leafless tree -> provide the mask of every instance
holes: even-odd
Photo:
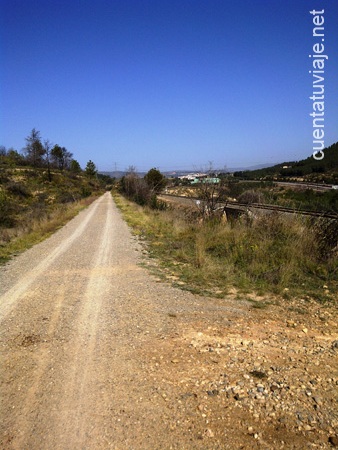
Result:
[[[223,180],[217,177],[217,172],[213,167],[212,162],[209,162],[209,166],[206,172],[208,177],[201,178],[197,186],[196,193],[198,199],[196,203],[200,212],[200,214],[204,219],[209,218],[222,217],[223,209],[220,202],[225,200],[228,189]]]

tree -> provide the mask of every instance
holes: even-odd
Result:
[[[25,165],[26,162],[23,156],[16,150],[12,148],[10,148],[7,150],[6,159],[7,163],[11,165]]]
[[[73,159],[70,162],[69,170],[73,173],[79,173],[81,172],[81,168],[79,162],[77,160]]]
[[[129,166],[126,172],[125,176],[122,177],[121,182],[121,186],[122,192],[123,192],[130,198],[135,198],[135,195],[137,195],[139,181],[139,177],[136,172],[136,167],[134,166]]]
[[[62,150],[60,146],[56,144],[51,150],[51,157],[52,163],[55,168],[59,168],[60,164],[60,159],[62,159]]]
[[[45,158],[47,165],[48,179],[50,183],[52,181],[52,177],[50,169],[50,165],[51,149],[51,144],[49,140],[45,140],[44,142]]]
[[[154,194],[158,193],[164,188],[166,184],[166,180],[164,175],[157,169],[153,168],[148,171],[144,178],[147,184],[151,190]]]
[[[207,171],[208,177],[200,180],[197,186],[197,190],[196,195],[201,202],[197,203],[199,211],[203,218],[212,218],[221,217],[220,212],[223,209],[218,205],[222,200],[223,202],[228,190],[225,184],[225,181],[214,177],[216,171],[213,169],[212,162],[209,162],[209,168]]]
[[[7,150],[5,146],[1,145],[0,148],[0,163],[6,163],[7,157],[6,159],[7,154]]]
[[[65,169],[69,168],[69,167],[73,154],[68,151],[65,147],[60,147],[59,145],[55,145],[51,151],[52,161],[53,159],[53,164],[62,171]]]
[[[126,196],[137,203],[141,205],[151,204],[152,197],[154,196],[144,178],[140,178],[136,172],[136,168],[134,166],[130,166],[127,170],[125,176],[121,180],[121,188],[122,192],[126,194]]]
[[[96,177],[97,173],[97,169],[95,163],[90,160],[89,160],[86,166],[85,171],[86,175],[90,178],[92,178]]]
[[[33,128],[30,134],[26,139],[26,147],[24,148],[24,152],[26,156],[27,161],[35,167],[41,167],[43,164],[43,157],[45,153],[45,150],[41,142],[40,132],[34,128]]]
[[[136,168],[135,166],[131,165],[126,169],[126,175],[128,175],[132,174],[137,175]]]

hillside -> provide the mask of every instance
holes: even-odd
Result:
[[[56,229],[76,213],[80,208],[89,203],[99,194],[103,192],[106,180],[95,177],[86,176],[84,172],[76,173],[54,169],[49,172],[44,168],[34,168],[27,166],[10,166],[2,164],[0,168],[0,259],[5,260],[10,254],[15,253],[40,240],[47,234]]]
[[[267,168],[251,171],[240,171],[234,172],[234,176],[239,178],[252,179],[294,179],[318,182],[322,182],[336,184],[338,183],[338,141],[336,143],[324,149],[324,158],[321,160],[315,160],[312,155],[305,159],[294,162],[285,162]]]

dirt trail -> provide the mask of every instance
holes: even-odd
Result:
[[[332,448],[336,425],[337,373],[335,340],[338,334],[333,311],[314,305],[306,305],[312,316],[310,331],[302,332],[304,312],[290,310],[287,320],[295,320],[289,327],[276,306],[263,311],[252,308],[249,302],[201,298],[162,283],[139,265],[141,248],[120,216],[108,192],[50,238],[21,255],[0,270],[1,367],[0,372],[1,405],[0,448],[4,450],[151,449],[218,449]],[[304,393],[311,378],[311,394]],[[312,424],[306,413],[312,410]],[[268,395],[257,395],[269,389]],[[262,381],[253,378],[265,375]]]

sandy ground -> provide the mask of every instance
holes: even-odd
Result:
[[[50,238],[0,268],[1,367],[0,372],[1,405],[0,448],[4,450],[151,449],[328,449],[338,445],[338,363],[337,309],[308,302],[290,302],[286,305],[271,305],[266,309],[253,308],[251,302],[198,297],[157,279],[139,265],[144,252],[120,216],[108,192]]]

